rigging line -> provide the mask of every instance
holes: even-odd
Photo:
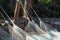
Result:
[[[34,9],[35,14],[39,17],[35,11]],[[26,11],[29,13],[28,10]],[[32,17],[31,19],[33,20]],[[30,20],[29,18],[28,20]],[[22,5],[23,5],[23,4],[22,3]],[[30,16],[31,15],[29,15],[29,16]],[[40,18],[39,19],[40,21]]]
[[[22,1],[20,1],[20,3],[22,7],[22,8],[24,12],[24,7]],[[26,10],[27,11],[27,15],[30,13]],[[29,17],[28,19],[30,20]]]
[[[8,18],[10,17],[8,16],[7,14]],[[31,37],[33,37],[32,35]]]
[[[26,10],[28,14],[27,14],[31,19],[32,22],[33,20],[33,19],[29,14],[28,10]],[[41,20],[37,14],[33,8],[35,14],[38,18],[39,19],[37,20]],[[24,10],[22,1],[20,1],[21,5],[23,9]],[[30,20],[29,17],[28,20]],[[40,22],[41,21],[39,21],[39,22]],[[40,25],[39,24],[39,26],[40,26]]]
[[[24,9],[23,4],[21,0],[20,3],[22,7],[23,11]],[[39,18],[39,17],[35,11],[32,7],[32,9],[34,10],[34,12],[38,18]],[[31,17],[29,14],[28,9],[27,12],[28,14],[26,15],[29,15]]]
[[[2,13],[0,11],[0,13],[2,16],[4,20],[6,20]]]
[[[22,1],[20,1],[20,3],[22,7],[23,10],[23,12],[26,5],[26,0],[25,1],[24,7]],[[26,10],[25,9],[25,11],[26,11]]]
[[[21,0],[20,2],[23,7],[23,4]],[[28,14],[26,15],[30,15],[29,14],[28,10],[26,10]],[[29,19],[28,19],[29,21],[31,20]],[[23,9],[24,11],[24,8]],[[33,37],[33,36],[32,35],[32,37]],[[35,37],[34,36],[34,38],[35,38]]]
[[[33,19],[29,14],[28,10],[25,11],[27,11],[27,15],[31,18],[32,21]],[[20,3],[22,7],[23,11],[24,9],[23,4],[21,0]],[[29,20],[30,20],[30,19],[29,18]]]
[[[23,11],[24,9],[24,7],[22,1],[20,1],[20,3],[22,7]]]
[[[30,6],[31,7],[38,18],[39,21],[41,21],[40,17],[38,16],[36,12],[33,8],[34,7]],[[44,26],[46,31],[47,31],[47,27],[45,26]],[[44,21],[43,23],[45,24]]]
[[[30,6],[33,10],[36,16],[39,18],[40,18],[36,12],[33,8],[34,7]],[[31,17],[29,14],[28,9],[27,12],[28,14],[26,15],[29,15]],[[22,3],[22,5],[23,5],[23,4]],[[39,20],[40,20],[41,19],[39,19]]]
[[[1,6],[0,7],[8,18],[12,23],[13,24],[13,22],[11,20],[11,19],[4,10]],[[33,37],[33,36],[32,35],[32,37]],[[35,37],[34,36],[34,38],[35,38]]]
[[[38,20],[40,20],[41,22],[41,20],[36,12],[32,6],[29,7],[31,7],[38,18]],[[43,4],[46,8],[47,7],[48,10],[51,11],[53,10],[48,9],[48,7],[47,6]],[[45,25],[44,27],[47,32],[47,26]],[[43,23],[45,24],[44,21]]]
[[[40,18],[36,12],[33,8],[34,7],[30,6],[33,10],[35,14],[38,18]]]
[[[2,7],[0,4],[0,7],[4,13],[8,18],[10,21],[10,23],[11,21],[13,25],[13,22],[11,20],[11,18],[10,18]]]

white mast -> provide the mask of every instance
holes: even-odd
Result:
[[[17,26],[18,22],[18,18],[20,9],[20,0],[16,0],[16,5],[14,15],[14,22]]]

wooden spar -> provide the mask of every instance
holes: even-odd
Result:
[[[18,22],[18,18],[20,9],[20,0],[17,0],[15,9],[14,14],[14,22],[17,26]]]
[[[24,7],[24,13],[23,18],[25,18],[24,30],[26,31],[27,26],[27,22],[28,14],[29,13],[31,12],[30,8],[31,4],[31,0],[27,0],[29,1],[25,0]]]
[[[24,29],[26,32],[27,24],[27,16],[28,18],[27,13],[26,7],[27,1],[25,0],[24,7],[24,13],[23,18],[25,19],[24,22]]]
[[[32,16],[31,10],[31,6],[30,8],[31,4],[31,0],[26,0],[28,1],[25,0],[24,10],[24,14],[23,17],[27,19],[28,15],[31,14]]]

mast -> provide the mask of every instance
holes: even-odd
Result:
[[[31,14],[31,9],[30,8],[31,4],[31,0],[25,0],[24,7],[24,13],[23,18],[25,18],[25,20],[24,24],[25,22],[24,27],[24,28],[26,32],[27,25],[28,21],[27,23],[28,18],[27,20],[29,13],[31,16],[30,12]]]
[[[24,22],[24,29],[26,32],[27,24],[27,16],[28,18],[26,6],[27,6],[27,1],[25,0],[24,7],[24,13],[23,18],[25,19]]]
[[[14,22],[17,26],[18,22],[18,18],[20,9],[20,0],[17,0],[16,3],[14,14]]]
[[[31,17],[32,13],[31,10],[32,0],[25,0],[24,7],[24,13],[23,17],[26,18],[28,17],[29,14]]]

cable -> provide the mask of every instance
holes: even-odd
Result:
[[[2,16],[4,20],[6,20],[4,16],[3,16],[1,12],[0,13]]]
[[[12,19],[10,18],[2,7],[0,4],[0,7],[4,13],[8,18],[12,24],[14,23],[10,20]]]

